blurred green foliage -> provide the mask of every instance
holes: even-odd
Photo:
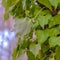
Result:
[[[16,60],[17,59],[26,52],[28,59],[29,60],[60,60],[60,0],[3,0],[2,3],[5,8],[6,11],[4,16],[6,20],[8,19],[9,15],[13,15],[13,16],[15,19],[15,26],[14,30],[18,32],[17,33],[16,35],[18,39],[17,47],[15,48],[12,56],[13,58],[13,60]]]

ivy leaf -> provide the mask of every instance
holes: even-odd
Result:
[[[42,28],[44,28],[44,25],[48,24],[48,22],[51,17],[51,16],[52,15],[48,14],[44,16],[39,16],[38,20],[39,19],[38,21]]]
[[[36,23],[32,24],[32,29],[34,29],[39,25],[37,21]]]
[[[28,51],[27,52],[28,60],[36,60],[36,59],[32,52]]]
[[[23,41],[22,45],[21,43],[21,48],[24,49],[28,47],[28,41],[24,40]]]
[[[14,48],[12,56],[12,59],[15,60],[19,58],[23,53],[24,55],[25,49],[24,51],[21,47],[21,41],[19,39],[17,43],[16,46],[17,44],[16,48]]]
[[[30,50],[34,55],[36,58],[38,54],[40,49],[41,49],[40,45],[39,44],[35,44],[33,42],[30,46]]]
[[[32,24],[31,19],[27,18],[23,18],[19,20],[16,20],[15,26],[14,30],[22,37],[30,32]]]
[[[6,9],[10,9],[8,8],[16,4],[19,0],[12,0],[14,1],[10,0],[2,0],[3,7],[4,5]]]
[[[39,44],[43,44],[47,39],[48,38],[48,34],[45,33],[45,32],[41,30],[37,30],[36,33],[37,39]]]
[[[24,53],[18,58],[16,59],[19,60],[28,60],[27,53],[26,52]]]
[[[34,13],[36,9],[36,5],[32,4],[31,8],[30,6],[30,11],[29,16],[33,18],[34,17]]]
[[[39,0],[37,1],[44,5],[51,10],[52,10],[51,4],[50,4],[49,0]]]
[[[10,11],[12,15],[14,15],[15,18],[20,18],[25,17],[25,13],[23,9],[23,5],[22,1],[24,0],[19,0],[16,4],[12,9],[11,11]]]
[[[8,10],[8,14],[11,13],[9,14],[14,15],[15,18],[18,17],[20,18],[25,16],[25,15],[24,11],[22,7],[23,7],[22,2],[23,0],[18,1],[20,0],[12,0],[14,1],[10,0],[3,0],[2,3],[5,8],[5,15],[7,16],[4,16],[6,20],[8,17],[8,15],[6,14]]]
[[[33,5],[34,9],[34,17],[36,17],[39,13],[41,9],[41,7],[37,5]]]
[[[56,7],[55,8],[55,10],[60,2],[60,0],[49,0],[52,6]]]
[[[55,60],[54,56],[56,55],[53,53],[52,53],[49,58],[49,60]]]
[[[54,8],[56,9],[58,5],[58,0],[49,0],[52,6],[56,7]]]
[[[49,60],[55,60],[53,56],[52,58],[49,58]]]
[[[38,23],[43,29],[45,24],[46,25],[47,25],[51,17],[52,17],[51,14],[50,15],[48,10],[43,10],[45,11],[41,11],[38,15],[37,14],[36,21],[38,21]]]
[[[56,45],[60,46],[60,37],[52,37],[49,39],[49,43],[50,47],[55,47]]]
[[[56,60],[60,60],[60,47],[56,47],[56,51],[55,49],[56,55]]]
[[[47,50],[48,52],[49,47],[44,44],[42,44],[41,46],[41,50],[43,51],[44,54]]]
[[[52,27],[56,25],[60,24],[60,14],[58,15],[57,15],[51,18],[50,22],[49,23],[49,27]]]
[[[45,32],[47,34],[51,37],[54,36],[58,36],[56,35],[60,34],[60,27],[56,27],[51,29],[46,29]]]

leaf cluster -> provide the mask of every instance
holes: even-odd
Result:
[[[10,14],[13,15],[16,20],[15,26],[14,30],[18,33],[16,35],[18,38],[17,48],[14,49],[13,56],[12,55],[13,59],[14,60],[15,60],[25,53],[27,54],[28,60],[60,60],[60,0],[3,0],[3,1],[2,3],[6,10],[5,17],[6,19]]]

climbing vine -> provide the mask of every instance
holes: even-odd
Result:
[[[12,56],[13,60],[21,60],[21,57],[24,53],[27,57],[27,60],[60,60],[60,0],[3,0],[3,1],[2,3],[5,8],[6,12],[5,10],[5,14],[4,16],[6,21],[8,19],[9,15],[13,15],[13,16],[15,20],[15,26],[14,30],[18,32],[17,33],[16,35],[18,39],[17,47],[15,48]]]

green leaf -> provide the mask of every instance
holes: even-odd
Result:
[[[25,10],[24,12],[23,7],[22,3],[23,5],[22,1],[24,0],[19,0],[16,4],[12,9],[10,12],[13,16],[14,15],[15,18],[21,18],[25,17]]]
[[[28,51],[27,52],[28,60],[36,60],[36,59],[32,52]]]
[[[49,43],[50,47],[55,47],[56,45],[60,46],[60,37],[52,37],[49,39]]]
[[[58,36],[56,35],[60,34],[60,27],[56,27],[51,29],[46,29],[45,32],[47,34],[51,37],[54,36]]]
[[[27,53],[25,52],[20,56],[15,60],[28,60]]]
[[[48,59],[50,60],[55,60],[55,58],[53,57],[51,58]]]
[[[52,6],[56,7],[55,8],[55,10],[60,2],[60,0],[49,0]]]
[[[41,11],[41,7],[37,5],[35,5],[35,6],[34,10],[35,8],[34,13],[34,18],[37,14],[38,16],[40,11]]]
[[[52,6],[56,7],[54,8],[56,9],[58,5],[58,0],[49,0]]]
[[[51,55],[53,56],[49,57],[49,60],[55,60],[54,56],[53,52]]]
[[[33,42],[30,46],[30,50],[34,55],[36,58],[38,54],[40,49],[41,49],[40,45],[39,44],[35,44]]]
[[[22,44],[21,43],[21,48],[24,49],[28,47],[28,41],[24,40]]]
[[[56,51],[55,49],[56,55],[56,60],[60,60],[60,47],[56,47]]]
[[[14,29],[21,37],[22,39],[22,37],[30,32],[32,24],[31,19],[27,18],[23,18],[19,20],[16,20],[15,28]]]
[[[13,60],[15,60],[19,58],[19,57],[25,53],[25,47],[23,50],[22,43],[19,38],[17,45],[17,46],[18,47],[14,48],[12,56]]]
[[[16,48],[15,48],[13,52],[12,59],[12,60],[16,60],[17,55],[17,51],[18,52]]]
[[[36,27],[39,25],[38,22],[32,24],[32,29],[38,28]]]
[[[33,18],[34,16],[35,10],[37,10],[36,7],[36,5],[32,4],[32,7],[30,9],[29,17]]]
[[[49,27],[52,27],[56,25],[60,24],[60,14],[58,15],[57,15],[51,18],[50,22],[49,23]]]
[[[15,18],[21,18],[25,16],[24,9],[23,11],[23,6],[22,2],[23,0],[18,1],[20,0],[12,0],[14,1],[10,0],[3,0],[2,3],[5,8],[5,11],[9,11],[7,12],[13,15],[14,15]],[[7,16],[6,17],[7,19]]]
[[[48,10],[43,10],[45,11],[41,11],[38,15],[37,14],[36,21],[38,21],[38,23],[43,29],[45,24],[46,25],[47,25],[51,17],[52,17]]]
[[[8,8],[16,4],[19,0],[12,0],[14,1],[10,0],[2,0],[2,4],[6,7],[4,8],[10,9]]]
[[[41,47],[41,49],[43,52],[44,53],[48,51],[49,47],[44,44],[42,44]]]
[[[19,52],[16,54],[16,59],[19,59],[25,52],[25,50],[20,48],[21,49],[17,51]]]
[[[44,16],[39,16],[38,21],[42,28],[44,28],[44,25],[47,25],[49,20],[51,17],[51,16],[52,15],[48,14]]]
[[[44,5],[51,10],[52,10],[51,4],[50,4],[49,0],[39,0],[37,1]]]
[[[48,38],[48,34],[45,33],[45,32],[41,30],[37,30],[36,33],[37,39],[39,44],[43,44],[47,39]]]

